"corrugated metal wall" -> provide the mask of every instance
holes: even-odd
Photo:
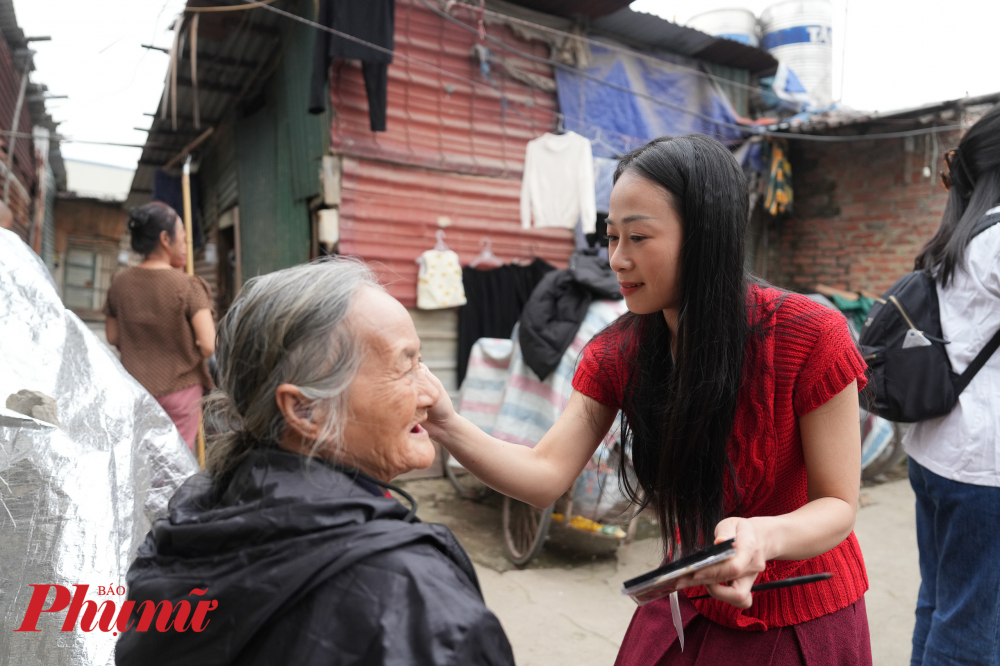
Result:
[[[745,88],[751,83],[751,76],[749,71],[710,63],[704,63],[708,70],[716,79],[737,113],[744,117],[749,115],[749,91]]]
[[[519,217],[520,179],[468,175],[421,169],[361,159],[345,158],[343,164],[340,228],[340,253],[361,256],[371,262],[393,296],[407,306],[415,306],[417,266],[414,261],[422,252],[434,246],[440,218],[447,217],[451,225],[445,228],[447,246],[458,253],[463,264],[471,262],[480,251],[479,241],[484,237],[492,239],[493,252],[505,261],[536,255],[560,267],[565,267],[573,246],[571,231],[563,229],[522,230]]]
[[[372,133],[369,128],[368,105],[359,67],[350,63],[336,63],[331,72],[331,99],[336,112],[331,131],[332,150],[343,155],[339,252],[360,256],[373,263],[393,295],[408,307],[415,305],[416,256],[433,246],[440,219],[447,218],[446,242],[467,263],[479,253],[481,237],[492,238],[494,253],[505,261],[537,255],[563,268],[574,245],[569,229],[521,230],[519,214],[520,187],[526,143],[554,127],[555,95],[517,82],[495,68],[490,77],[511,103],[505,105],[494,92],[459,81],[398,57],[389,68],[387,133]],[[436,65],[463,78],[486,82],[471,54],[477,36],[439,18],[414,0],[396,1],[395,51]],[[520,40],[505,26],[488,26],[489,33],[525,52],[548,57],[548,45]],[[552,79],[552,67],[502,53],[513,64],[536,75]]]
[[[263,106],[248,116],[237,121],[236,130],[239,181],[242,269],[244,279],[308,261],[310,252],[311,222],[308,201],[320,193],[319,164],[328,144],[327,131],[328,117],[310,115],[307,111],[314,33],[308,26],[289,21],[283,25],[281,62],[265,89]],[[309,3],[302,4],[307,11]]]
[[[309,199],[320,193],[319,176],[322,156],[326,154],[329,143],[330,116],[328,112],[323,114],[309,114],[306,107],[309,98],[315,28],[298,22],[284,21],[282,34],[283,46],[282,63],[278,76],[282,87],[281,106],[282,121],[287,123],[288,142],[292,195],[296,201]],[[312,18],[311,13],[313,2],[299,3],[308,18]]]
[[[335,152],[451,171],[520,178],[526,142],[554,127],[555,94],[520,84],[495,67],[491,74],[492,81],[510,102],[505,107],[496,91],[466,83],[403,58],[409,55],[463,78],[490,84],[480,73],[479,62],[471,57],[477,36],[445,21],[414,0],[397,0],[395,20],[395,61],[389,68],[387,133],[370,132],[367,101],[359,64],[351,62],[334,63],[331,78],[331,96],[336,113],[331,130],[331,144]],[[549,47],[540,41],[528,42],[520,39],[506,26],[487,26],[488,34],[532,55],[549,57]],[[553,79],[552,68],[491,47],[512,64],[539,77]]]
[[[238,169],[239,176],[242,273],[244,280],[307,261],[309,252],[309,217],[304,205],[298,207],[291,200],[291,187],[288,165],[287,131],[282,132],[278,122],[277,104],[270,99],[263,107],[237,123]]]
[[[0,36],[0,128],[7,130],[11,128],[21,81],[22,73],[17,71],[6,41]],[[28,192],[33,191],[36,179],[36,170],[34,164],[34,148],[32,139],[24,136],[18,138],[15,147],[13,171]],[[33,130],[27,100],[22,105],[17,131],[30,135]],[[3,136],[3,144],[6,148],[10,143],[10,136]],[[27,225],[28,219],[16,219],[19,223]],[[12,207],[17,216],[19,212]]]
[[[198,175],[202,186],[203,221],[208,229],[216,225],[219,215],[238,203],[238,180],[235,133],[235,114],[230,114],[229,118],[217,125],[209,150],[203,155]]]

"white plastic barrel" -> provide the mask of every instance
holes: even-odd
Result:
[[[788,66],[807,90],[812,101],[818,107],[828,106],[832,101],[832,6],[829,0],[784,0],[765,9],[760,18],[762,38],[761,45],[777,59]]]
[[[712,36],[725,38],[755,47],[759,45],[756,16],[750,10],[739,8],[730,8],[711,11],[699,14],[691,18],[687,23],[687,27],[694,28]]]

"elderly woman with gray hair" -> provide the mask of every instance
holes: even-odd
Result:
[[[220,325],[218,340],[219,386],[207,405],[208,418],[229,424],[209,447],[208,472],[191,477],[171,500],[168,517],[155,522],[127,576],[135,620],[116,645],[117,664],[513,664],[512,651],[497,618],[485,607],[471,562],[451,532],[443,526],[419,523],[411,497],[396,489],[412,506],[407,508],[384,492],[393,477],[431,464],[435,451],[422,425],[440,390],[420,361],[420,342],[407,311],[381,288],[368,268],[353,259],[334,259],[296,267],[250,280]]]

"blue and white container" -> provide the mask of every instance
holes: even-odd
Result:
[[[792,70],[807,91],[813,106],[817,108],[828,107],[832,102],[832,6],[829,0],[785,0],[769,7],[761,14],[760,23],[762,36],[761,45],[778,60]]]
[[[750,10],[739,8],[730,8],[711,11],[699,14],[693,17],[687,22],[687,26],[713,36],[732,40],[755,47],[759,46],[757,22],[756,16]]]

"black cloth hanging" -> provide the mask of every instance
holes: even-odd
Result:
[[[158,168],[154,174],[152,200],[168,204],[183,219],[184,214],[182,180],[182,176],[173,176]],[[203,246],[204,241],[201,217],[200,194],[200,183],[198,177],[192,173],[190,177],[192,214],[192,248],[199,248]]]
[[[571,255],[568,269],[549,273],[538,285],[525,306],[520,320],[519,341],[525,362],[543,381],[556,369],[566,350],[572,342],[585,318],[593,299],[620,300],[622,296],[617,278],[607,259],[597,256],[597,247],[586,250],[578,250]]]
[[[464,380],[472,347],[479,338],[509,338],[532,292],[546,274],[557,269],[541,259],[535,259],[529,266],[506,265],[490,270],[480,270],[466,266],[463,270],[463,281],[467,304],[459,308],[458,343],[458,362],[457,373],[459,386]]]
[[[310,91],[309,112],[315,114],[323,113],[327,106],[327,86],[329,79],[329,63],[335,59],[351,59],[360,61],[369,105],[370,126],[372,131],[386,131],[386,122],[388,65],[393,61],[393,55],[324,31],[317,31],[314,52],[314,61]],[[395,0],[320,0],[318,22],[322,25],[389,50],[394,50],[394,20]]]

